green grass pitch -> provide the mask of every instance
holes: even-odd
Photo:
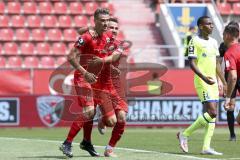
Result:
[[[189,154],[183,154],[179,148],[178,142],[176,138],[176,133],[182,129],[163,128],[159,129],[155,128],[154,129],[136,128],[128,128],[118,145],[115,151],[119,158],[107,158],[103,157],[97,158],[90,157],[86,152],[79,149],[79,143],[82,138],[82,132],[75,138],[73,146],[73,152],[74,156],[72,159],[86,160],[91,159],[103,160],[107,159],[128,160],[171,160],[206,159],[240,159],[240,154],[239,150],[240,146],[240,141],[234,142],[228,142],[229,134],[227,128],[216,128],[212,143],[212,147],[216,150],[225,154],[222,156],[204,156],[200,154],[203,136],[203,130],[196,131],[189,141]],[[58,149],[59,144],[64,140],[69,128],[55,128],[47,129],[39,128],[27,129],[25,128],[21,129],[10,128],[6,129],[0,129],[0,159],[3,160],[24,159],[29,160],[43,160],[47,159],[51,160],[56,159],[67,159]],[[97,151],[103,155],[104,147],[107,143],[111,133],[111,129],[109,129],[105,135],[100,135],[95,128],[93,131],[92,139]],[[240,139],[239,128],[237,128],[237,138],[238,136]]]

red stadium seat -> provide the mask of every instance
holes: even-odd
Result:
[[[88,20],[86,16],[75,16],[74,19],[75,26],[78,27],[86,26],[88,24]]]
[[[5,11],[5,6],[4,2],[1,1],[0,4],[0,14],[3,14]]]
[[[51,68],[55,67],[55,62],[53,57],[47,56],[45,56],[41,58],[40,62],[40,66],[43,68]]]
[[[7,3],[8,5],[7,9],[8,7],[8,13],[11,14],[20,14],[21,12],[21,4],[18,2],[9,2]]]
[[[58,21],[59,23],[59,27],[68,28],[72,27],[72,21],[70,16],[60,16]]]
[[[16,43],[8,42],[9,43],[5,43],[4,46],[4,54],[7,55],[17,55],[18,53],[18,47]]]
[[[64,40],[67,41],[76,41],[77,39],[78,34],[77,34],[76,30],[72,29],[65,29],[64,32]]]
[[[90,19],[90,25],[92,26],[96,25],[94,23],[94,16],[91,16]]]
[[[4,15],[0,15],[0,27],[9,27],[9,17]]]
[[[13,57],[9,57],[8,60],[8,67],[15,68],[23,67],[22,66],[22,58],[18,56],[11,56]]]
[[[34,55],[35,53],[34,47],[33,43],[21,43],[21,48],[20,46],[21,50],[21,54],[24,55]]]
[[[240,15],[240,3],[233,3],[233,14],[236,15]]]
[[[67,53],[67,48],[65,44],[63,43],[54,43],[52,47],[52,51],[54,55],[66,55]]]
[[[21,41],[28,41],[30,39],[30,35],[29,30],[25,29],[17,29],[16,32],[15,36],[16,34],[16,40]]]
[[[35,28],[40,28],[41,26],[41,18],[38,16],[32,15],[27,17],[27,21],[28,27]]]
[[[23,6],[23,10],[24,14],[36,14],[37,12],[37,7],[36,3],[32,2],[24,2]]]
[[[39,65],[39,61],[37,57],[33,56],[27,56],[29,57],[25,57],[24,62],[24,67],[27,68],[37,68]]]
[[[221,15],[230,15],[232,10],[231,9],[231,5],[228,3],[219,3],[218,2],[217,7]]]
[[[1,56],[0,59],[0,68],[5,68],[6,66],[6,59],[5,58]]]
[[[74,47],[75,43],[76,42],[72,42],[68,44],[68,49],[69,51]]]
[[[78,15],[83,13],[83,7],[81,3],[77,2],[71,2],[69,6],[69,8],[70,14],[74,14]]]
[[[66,61],[67,63],[67,57],[65,56],[60,56],[62,57],[58,57],[56,61],[56,65],[59,66],[65,63]]]
[[[35,41],[45,41],[46,37],[46,35],[45,30],[39,29],[33,29],[32,32],[32,40]]]
[[[62,34],[60,30],[58,29],[49,29],[48,32],[48,40],[53,41],[61,41],[62,39]]]
[[[43,19],[43,23],[44,27],[52,27],[53,28],[54,27],[55,28],[58,23],[57,20],[58,19],[54,16],[46,15],[48,16],[44,16]]]
[[[115,13],[114,12],[114,8],[112,3],[106,2],[102,2],[101,5],[102,8],[108,8],[111,14]]]
[[[46,1],[47,2],[40,2],[39,5],[38,9],[39,9],[40,14],[52,14],[53,9],[51,8],[53,8],[51,3]]]
[[[40,55],[50,55],[50,45],[47,43],[37,43],[37,49],[36,47],[37,51],[37,54]]]
[[[16,16],[12,16],[11,21],[12,27],[25,27],[25,17],[24,17],[20,15],[14,15]]]
[[[0,32],[0,41],[13,41],[14,37],[14,33],[12,29],[1,29]]]
[[[54,3],[54,13],[57,14],[67,14],[68,10],[67,6],[65,2],[58,2]]]
[[[94,2],[89,2],[85,3],[85,13],[88,14],[92,15],[97,8],[98,8],[98,4],[93,1]]]

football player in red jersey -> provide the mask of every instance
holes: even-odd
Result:
[[[103,116],[103,120],[105,125],[112,127],[114,126],[117,120],[114,111],[109,94],[104,94],[104,92],[107,93],[113,88],[112,86],[110,75],[108,77],[107,75],[110,70],[108,68],[105,64],[100,67],[97,67],[98,71],[94,68],[89,67],[88,61],[92,59],[95,55],[96,56],[103,58],[109,55],[107,54],[106,47],[111,41],[112,37],[112,33],[108,32],[107,33],[109,17],[109,11],[106,9],[100,9],[95,10],[94,19],[95,25],[94,29],[97,35],[96,37],[92,37],[92,35],[88,32],[82,35],[76,43],[68,56],[68,60],[71,65],[76,69],[74,73],[74,82],[76,90],[78,96],[78,100],[79,106],[83,107],[83,114],[76,119],[72,124],[66,140],[64,142],[60,147],[60,149],[66,156],[71,157],[73,156],[71,142],[72,144],[73,139],[84,125],[93,119],[95,114],[94,103],[96,99],[101,100],[97,103],[100,103],[102,107],[101,109]],[[93,156],[100,156],[97,153]],[[78,63],[77,60],[81,57]],[[106,62],[110,60],[107,58]],[[103,71],[106,74],[102,74]],[[88,145],[92,145],[91,143]]]
[[[117,118],[117,122],[113,129],[111,138],[108,145],[106,146],[105,150],[104,155],[108,157],[115,157],[117,156],[113,153],[113,149],[118,141],[119,141],[124,131],[126,122],[126,114],[128,110],[128,107],[126,101],[124,86],[120,79],[120,71],[118,67],[120,62],[119,63],[120,59],[119,57],[118,60],[111,65],[111,77],[113,85],[115,92],[112,92],[111,98],[112,102]],[[118,32],[119,31],[118,22],[117,18],[113,17],[112,16],[109,20],[108,28],[113,34],[113,40],[114,38],[113,44],[109,45],[109,49],[110,54],[112,54],[114,50],[118,49],[119,46],[121,42],[117,40]],[[83,129],[84,134],[84,138],[81,144],[85,141],[90,141],[91,139],[91,130],[90,126],[92,126],[92,122],[91,120],[91,125],[89,121],[88,125],[84,125],[84,131]],[[88,31],[90,32],[92,36],[96,36],[97,34],[93,29],[92,27],[84,27],[79,30],[80,35]],[[100,119],[98,125],[99,132],[104,135],[105,130],[105,126]],[[91,149],[92,148],[87,148],[82,145],[80,145],[81,148],[88,151],[91,155],[93,155]],[[102,59],[95,57],[95,62],[93,62],[93,65],[100,62],[101,64]],[[126,54],[121,54],[121,59],[125,59],[126,61]],[[110,63],[112,58],[110,55],[108,58],[108,62]]]
[[[237,91],[240,87],[240,84],[236,83],[236,85],[232,93],[230,101],[231,105],[231,107],[227,109],[226,108],[227,114],[227,118],[228,126],[230,134],[229,141],[236,141],[236,137],[237,139],[235,132],[235,120],[234,113],[236,102],[235,98],[236,100]],[[227,47],[224,43],[225,42],[222,42],[219,47],[220,57],[221,57],[221,61],[223,61],[223,58],[228,48]],[[231,21],[227,24],[232,26],[233,25],[238,28],[239,28],[239,26],[238,22],[232,21]],[[225,74],[225,78],[227,82],[228,77],[228,73],[226,70]],[[223,84],[219,83],[219,88],[222,89],[222,85]],[[226,69],[226,66],[225,67]]]
[[[234,90],[238,90],[239,93],[240,91],[240,86],[239,88],[240,78],[240,45],[238,41],[239,35],[239,27],[238,27],[235,25],[227,25],[224,30],[223,36],[224,42],[224,43],[228,49],[227,50],[225,53],[224,57],[225,61],[226,71],[228,75],[227,80],[227,92],[224,106],[226,110],[234,110],[235,104],[231,102],[231,95],[233,94]],[[240,125],[240,113],[238,113],[237,120],[237,121]]]

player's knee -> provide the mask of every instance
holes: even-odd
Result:
[[[216,110],[213,110],[209,111],[209,114],[211,118],[216,118],[217,116],[217,111]]]
[[[126,112],[121,110],[120,112],[119,110],[117,117],[117,121],[120,123],[126,123]]]
[[[112,117],[107,119],[106,121],[106,125],[109,127],[114,127],[117,121],[116,116],[112,116]]]
[[[94,107],[90,107],[88,108],[83,110],[84,115],[86,118],[87,119],[93,119],[95,115],[95,112]]]

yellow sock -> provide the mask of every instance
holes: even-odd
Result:
[[[204,115],[198,117],[196,121],[183,132],[183,135],[187,137],[191,135],[194,131],[200,128],[204,127],[208,124],[209,120],[210,120],[212,119],[207,112],[205,113],[204,114]]]
[[[203,145],[203,150],[206,150],[210,148],[211,139],[213,135],[215,127],[215,124],[216,118],[213,118],[208,124],[205,128],[204,140]]]

